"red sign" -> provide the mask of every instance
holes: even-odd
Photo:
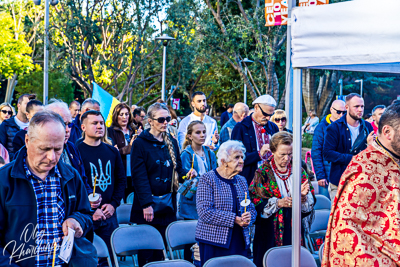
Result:
[[[288,4],[287,0],[265,0],[265,13],[266,25],[264,26],[272,26],[287,25],[288,15]],[[329,4],[329,0],[299,0],[299,6],[303,7],[304,6],[309,6],[318,5]]]

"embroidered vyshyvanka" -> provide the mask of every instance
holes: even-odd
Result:
[[[322,265],[324,267],[338,266],[342,267],[351,266],[395,266],[400,265],[400,172],[398,160],[375,141],[373,144],[353,158],[341,178],[330,216],[326,237]]]

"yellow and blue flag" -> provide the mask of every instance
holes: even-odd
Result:
[[[113,111],[116,105],[117,105],[121,102],[118,100],[109,93],[103,89],[97,84],[93,81],[93,87],[92,98],[96,100],[100,103],[100,111],[105,119],[106,121],[106,126],[110,128],[112,121],[112,117]]]

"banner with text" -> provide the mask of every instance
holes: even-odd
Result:
[[[266,26],[272,26],[287,25],[288,13],[288,0],[265,0],[265,12]],[[299,6],[304,7],[302,6],[307,6],[320,5],[329,4],[329,0],[299,0]]]

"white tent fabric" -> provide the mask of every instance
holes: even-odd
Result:
[[[292,68],[332,69],[354,71],[383,72],[400,73],[400,0],[355,0],[341,3],[308,7],[298,7],[292,10],[291,28],[292,38]]]

